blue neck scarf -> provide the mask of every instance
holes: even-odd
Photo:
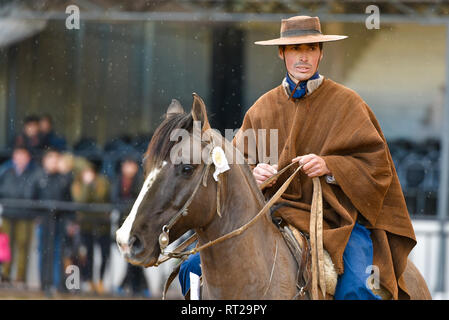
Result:
[[[312,77],[307,80],[303,81],[302,80],[293,95],[293,98],[300,98],[304,96],[307,92],[307,84],[308,80],[318,79],[319,75],[318,70]],[[290,92],[294,92],[293,91],[296,86],[295,82],[292,80],[287,71],[286,79],[289,85],[290,91]]]

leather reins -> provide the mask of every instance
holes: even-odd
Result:
[[[269,209],[283,194],[299,171],[300,171],[304,165],[300,164],[256,215],[249,221],[237,229],[204,244],[187,251],[182,251],[198,239],[196,232],[175,249],[171,252],[164,252],[169,243],[169,232],[179,219],[187,214],[188,207],[193,200],[201,184],[205,185],[210,166],[210,163],[205,165],[193,192],[181,209],[172,217],[168,223],[162,227],[162,232],[159,237],[159,243],[163,257],[156,262],[155,267],[172,258],[179,258],[184,259],[188,256],[194,254],[212,246],[232,238],[241,234],[253,225],[261,217],[266,213]],[[311,209],[309,235],[311,244],[312,266],[312,299],[318,299],[318,281],[324,298],[326,295],[325,279],[324,268],[324,252],[322,234],[323,236],[323,208],[321,184],[318,177],[313,177],[313,196]],[[274,175],[258,186],[262,189],[296,163],[291,163],[285,167]],[[217,183],[217,189],[219,188]]]

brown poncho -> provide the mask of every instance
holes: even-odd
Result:
[[[357,93],[329,79],[323,79],[317,88],[301,99],[288,100],[288,89],[281,85],[273,89],[259,98],[246,114],[241,128],[233,143],[240,142],[241,133],[248,129],[267,129],[265,154],[270,153],[269,129],[278,129],[278,145],[279,169],[289,164],[294,157],[312,153],[322,156],[339,185],[330,184],[321,176],[323,194],[324,220],[323,242],[332,259],[339,274],[343,273],[343,253],[355,222],[363,220],[366,227],[371,230],[374,251],[373,264],[379,267],[381,284],[391,293],[394,299],[409,297],[402,275],[407,264],[408,255],[416,243],[414,232],[394,165],[385,139],[373,112]],[[301,172],[298,179],[294,179],[280,201],[289,203],[290,207],[281,207],[278,211],[279,215],[302,231],[308,233],[310,208],[313,189],[311,179]],[[266,196],[271,196],[293,171],[293,169],[284,173],[273,187],[265,190]],[[248,150],[241,148],[245,156],[249,159]],[[260,153],[255,158],[256,163],[261,162]]]

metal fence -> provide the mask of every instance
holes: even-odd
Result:
[[[94,216],[89,222],[95,223],[96,219],[100,222],[108,218],[110,225],[110,244],[111,248],[103,281],[108,288],[106,296],[117,296],[117,290],[126,272],[126,262],[121,256],[115,242],[115,233],[129,212],[133,202],[127,202],[115,204],[109,203],[81,203],[47,200],[0,199],[0,218],[5,218],[12,222],[22,220],[34,221],[39,220],[41,225],[45,226],[46,232],[42,239],[41,246],[46,249],[39,253],[31,252],[27,258],[32,261],[31,256],[41,254],[42,264],[34,263],[28,267],[34,269],[32,273],[39,274],[41,270],[45,270],[41,279],[37,275],[37,289],[35,280],[31,287],[42,291],[47,297],[51,297],[60,292],[61,288],[55,287],[53,283],[54,253],[55,243],[56,221],[62,221],[72,219],[75,212],[82,212]],[[144,270],[145,278],[152,298],[161,298],[164,284],[176,261],[170,261],[156,268],[148,268]],[[178,283],[174,282],[167,294],[167,298],[178,299],[182,298],[180,287]],[[98,271],[98,261],[102,257],[98,254],[94,254],[94,268]],[[83,294],[83,289],[79,290],[63,290],[69,294]],[[61,270],[62,284],[69,275]],[[177,244],[181,239],[171,244],[169,250]],[[94,269],[94,279],[100,277]],[[14,239],[14,234],[10,234],[10,239]],[[11,243],[11,251],[14,245]]]
[[[15,230],[14,226],[17,222],[22,220],[35,221],[39,219],[41,225],[45,227],[45,233],[41,238],[42,241],[41,246],[46,249],[42,251],[41,269],[45,271],[41,280],[41,289],[49,295],[52,287],[53,275],[55,242],[56,224],[57,221],[66,222],[73,213],[80,211],[97,215],[91,222],[95,223],[99,213],[103,219],[109,219],[111,230],[111,245],[112,243],[114,234],[118,227],[120,216],[126,213],[131,204],[130,203],[114,204],[88,204],[48,200],[44,201],[36,200],[14,199],[2,199],[0,202],[0,210],[2,218],[6,218],[11,224],[10,239],[15,239]],[[11,252],[14,256],[14,244],[11,242]]]

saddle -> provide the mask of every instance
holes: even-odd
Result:
[[[309,299],[313,298],[310,291],[311,289],[311,279],[312,275],[311,270],[311,249],[309,237],[292,226],[286,223],[279,217],[274,217],[274,212],[284,204],[280,203],[271,208],[270,213],[273,222],[281,233],[285,241],[297,263],[298,267],[297,283],[299,299],[304,299],[306,293]],[[337,286],[338,275],[330,256],[326,250],[324,250],[324,266],[325,282],[324,280],[326,296],[331,299],[335,292],[336,284]]]
[[[286,223],[279,217],[274,216],[274,212],[281,207],[289,204],[283,203],[278,203],[270,209],[270,214],[273,222],[277,227],[283,236],[288,246],[298,265],[298,274],[297,285],[299,290],[300,296],[304,296],[304,293],[307,293],[309,299],[313,298],[310,292],[311,273],[310,252],[310,244],[309,237],[291,225]],[[324,280],[326,296],[324,299],[333,299],[333,298],[338,280],[338,274],[328,252],[324,249],[324,257],[323,262],[325,279]],[[381,286],[379,289],[372,287],[370,289],[384,300],[389,300],[393,297],[390,292]]]
[[[297,263],[298,269],[296,280],[298,291],[297,295],[292,298],[294,299],[312,299],[311,288],[312,275],[311,270],[311,249],[309,237],[294,227],[286,223],[279,217],[274,216],[275,211],[284,204],[281,203],[274,206],[270,209],[270,214],[273,222],[283,236],[286,243]],[[326,250],[324,250],[324,256],[325,290],[327,299],[332,299],[337,284],[338,276],[330,256]],[[182,259],[174,268],[168,278],[164,286],[163,295],[164,300],[169,286],[179,273],[181,264],[186,259]],[[189,300],[190,294],[190,290],[185,294],[185,299]]]

